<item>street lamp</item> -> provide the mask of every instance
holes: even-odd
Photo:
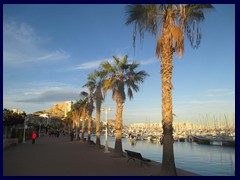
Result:
[[[82,118],[79,118],[78,125],[78,138],[83,141],[83,140],[80,135],[81,131],[80,127],[82,123]]]
[[[109,153],[108,148],[108,141],[107,137],[108,137],[107,131],[108,127],[107,118],[108,111],[111,111],[111,108],[106,109],[102,108],[101,107],[101,111],[105,111],[106,123],[105,137],[105,149],[104,153]]]
[[[24,121],[24,126],[23,139],[23,143],[27,142],[25,140],[25,136],[26,126],[26,122],[28,119],[28,117],[26,115]]]

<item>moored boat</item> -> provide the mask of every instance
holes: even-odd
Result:
[[[222,146],[222,140],[216,139],[212,139],[214,140],[210,140],[210,144],[213,145],[217,145]]]
[[[235,140],[222,140],[222,146],[228,146],[235,147]]]
[[[193,136],[195,142],[199,144],[204,144],[209,145],[210,143],[210,139],[206,137],[202,136]]]
[[[185,138],[184,137],[180,137],[179,140],[179,142],[185,142]]]

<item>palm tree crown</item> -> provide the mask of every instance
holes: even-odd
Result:
[[[121,61],[121,60],[113,55],[114,65],[112,65],[108,62],[105,62],[101,64],[102,69],[108,74],[108,75],[104,82],[104,89],[105,93],[108,90],[112,90],[112,97],[116,103],[116,117],[115,138],[115,145],[114,152],[116,156],[121,156],[123,155],[122,148],[122,143],[121,139],[122,139],[121,135],[122,131],[122,119],[123,105],[125,101],[126,97],[125,90],[125,85],[127,88],[127,94],[130,99],[134,98],[133,97],[133,91],[138,92],[140,83],[143,83],[145,77],[149,75],[144,71],[140,71],[136,72],[136,70],[139,65],[138,63],[134,62],[130,64],[127,60],[128,56],[126,54]]]
[[[190,41],[192,47],[196,48],[199,47],[201,40],[201,31],[199,25],[205,18],[204,11],[208,10],[212,10],[214,7],[210,4],[190,4],[186,5],[180,4],[135,4],[126,6],[126,13],[128,17],[126,21],[126,25],[134,24],[134,28],[133,39],[135,45],[135,41],[137,29],[139,33],[142,41],[144,37],[144,32],[151,32],[155,36],[159,35],[157,48],[156,49],[156,54],[158,58],[160,58],[161,50],[162,49],[161,45],[162,41],[161,37],[166,34],[168,37],[169,41],[173,41],[172,44],[173,50],[177,52],[179,57],[181,57],[184,50],[184,32]],[[167,31],[163,30],[167,27]]]
[[[130,63],[129,64],[127,60],[128,56],[126,55],[125,55],[122,60],[121,62],[118,57],[113,56],[114,63],[113,67],[109,62],[105,62],[101,64],[102,67],[104,71],[105,71],[109,74],[109,78],[105,79],[104,84],[104,90],[112,90],[112,98],[117,101],[117,92],[119,96],[120,95],[123,102],[126,100],[126,95],[124,87],[125,85],[127,88],[127,94],[130,100],[133,99],[133,91],[138,92],[139,90],[139,85],[144,82],[145,77],[149,75],[144,71],[142,71],[136,72],[136,70],[139,66],[139,64],[135,62]]]

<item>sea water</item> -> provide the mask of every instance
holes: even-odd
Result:
[[[205,176],[235,176],[235,147],[228,147],[213,145],[206,145],[198,144],[194,142],[174,142],[174,153],[175,163],[176,167],[182,169]],[[144,157],[160,163],[162,163],[162,154],[163,146],[159,143],[152,143],[151,141],[143,140],[136,141],[136,143],[132,144],[129,139],[123,138],[122,141],[122,145],[123,151],[126,149],[138,152],[140,152]],[[115,138],[108,136],[108,146],[114,149],[115,142]],[[105,136],[101,136],[101,144],[105,146]],[[95,141],[95,135],[91,139]]]

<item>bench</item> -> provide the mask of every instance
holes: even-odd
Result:
[[[137,159],[140,160],[141,165],[141,167],[143,163],[144,164],[148,165],[149,164],[147,163],[152,161],[148,159],[142,157],[141,153],[136,152],[128,150],[125,150],[125,151],[127,154],[128,158],[127,162],[132,159],[134,162],[136,158]]]

